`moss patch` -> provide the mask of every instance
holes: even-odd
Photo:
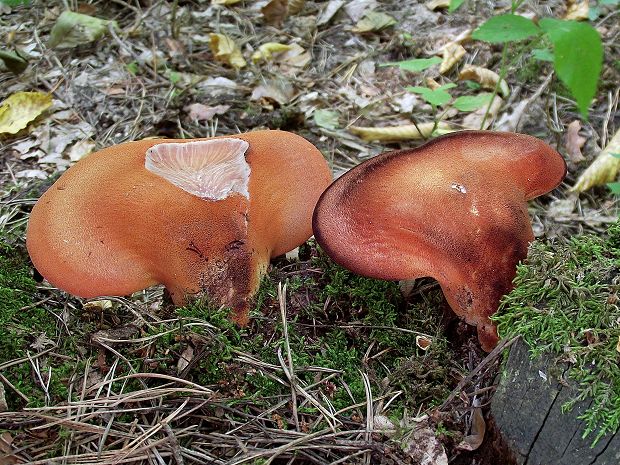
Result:
[[[569,410],[576,401],[592,398],[592,404],[582,417],[586,425],[586,435],[596,431],[595,440],[620,428],[620,372],[617,367],[620,362],[620,310],[619,301],[620,279],[620,222],[610,227],[605,238],[588,235],[573,238],[565,244],[535,242],[531,248],[527,263],[519,266],[514,291],[505,298],[495,319],[501,337],[522,336],[531,349],[532,356],[548,353],[556,354],[558,361],[570,363],[569,376],[579,384],[579,395],[564,407]]]

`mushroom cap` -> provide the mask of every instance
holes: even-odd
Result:
[[[451,308],[470,324],[476,325],[483,348],[490,350],[497,342],[496,329],[488,318],[497,310],[501,297],[511,289],[517,263],[526,257],[528,245],[534,238],[525,202],[556,187],[565,176],[566,166],[563,157],[545,143],[533,137],[520,134],[478,131],[463,131],[440,137],[418,148],[385,153],[360,164],[337,180],[323,193],[316,206],[313,218],[313,230],[318,243],[335,262],[361,275],[388,280],[401,280],[430,276],[438,281]]]
[[[90,155],[66,171],[40,199],[32,210],[27,231],[27,247],[35,267],[52,284],[75,295],[88,298],[105,295],[126,295],[158,283],[166,285],[176,305],[185,303],[188,296],[204,293],[220,303],[235,308],[239,322],[246,322],[248,300],[257,288],[261,273],[267,266],[270,258],[284,253],[301,244],[311,236],[311,215],[317,199],[331,181],[331,172],[320,151],[302,137],[283,131],[257,131],[223,138],[184,140],[144,140],[112,146]],[[210,141],[218,147],[226,145],[224,159],[217,152],[213,157],[219,164],[215,167],[193,166],[176,181],[162,174],[192,163],[184,152],[196,152],[198,157],[207,149],[203,141]],[[191,183],[214,172],[220,178],[227,178],[224,191],[218,183],[202,198],[177,185]]]

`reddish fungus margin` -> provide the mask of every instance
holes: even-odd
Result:
[[[158,283],[165,284],[176,305],[183,305],[190,297],[205,294],[215,301],[234,309],[233,318],[240,324],[247,324],[249,303],[271,258],[282,254],[301,244],[311,236],[311,215],[317,199],[331,181],[331,173],[321,153],[302,137],[284,131],[258,131],[224,138],[237,153],[238,165],[231,170],[222,161],[213,173],[230,178],[230,189],[217,192],[213,199],[199,197],[177,186],[178,179],[167,179],[144,167],[147,151],[160,144],[184,144],[207,140],[142,140],[106,148],[83,159],[61,176],[33,207],[27,231],[27,246],[35,267],[52,284],[75,295],[88,298],[105,295],[126,295]],[[233,140],[247,141],[240,145]]]
[[[441,137],[415,149],[389,152],[364,162],[337,180],[323,193],[315,209],[313,220],[314,233],[319,244],[334,261],[361,275],[388,280],[402,280],[430,276],[438,281],[451,308],[468,323],[477,326],[479,339],[484,349],[489,352],[497,343],[497,332],[489,317],[496,312],[501,297],[511,290],[518,262],[526,257],[528,245],[534,238],[527,210],[527,201],[555,188],[565,176],[566,166],[563,157],[545,143],[533,137],[520,134],[477,131],[464,131]]]

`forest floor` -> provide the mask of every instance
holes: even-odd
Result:
[[[248,327],[240,329],[228,321],[225,311],[200,302],[177,310],[167,305],[160,287],[125,297],[79,300],[48,285],[34,270],[25,251],[25,228],[31,206],[64,170],[91,152],[118,143],[150,137],[189,138],[231,134],[259,129],[283,129],[301,134],[319,148],[337,176],[366,159],[387,150],[419,146],[424,139],[367,140],[354,128],[434,124],[439,116],[454,129],[486,129],[523,132],[545,140],[565,156],[569,171],[561,187],[529,204],[536,238],[562,240],[583,232],[601,234],[618,218],[618,200],[605,186],[577,196],[567,191],[617,130],[620,71],[618,60],[619,19],[615,7],[601,4],[591,24],[599,30],[606,53],[600,83],[586,121],[549,63],[532,58],[532,48],[522,44],[507,48],[507,93],[491,110],[459,111],[448,105],[439,112],[406,87],[454,83],[453,97],[481,93],[479,82],[458,79],[459,71],[470,63],[499,73],[502,48],[466,38],[484,19],[510,10],[510,2],[470,1],[453,13],[417,2],[375,1],[288,1],[241,1],[227,6],[199,0],[33,1],[17,7],[0,0],[0,35],[11,51],[19,50],[28,66],[18,74],[0,71],[0,100],[20,91],[50,92],[53,104],[23,130],[0,140],[0,465],[24,463],[210,463],[218,464],[263,463],[491,464],[503,452],[491,429],[483,446],[470,451],[478,412],[486,413],[501,359],[501,349],[488,356],[480,348],[474,330],[453,316],[434,280],[418,280],[413,287],[358,277],[332,263],[312,240],[300,247],[298,257],[276,258],[262,283]],[[117,23],[107,25],[102,37],[68,48],[72,33],[61,34],[50,47],[51,29],[65,8]],[[445,46],[457,41],[466,53],[440,75],[439,64],[417,73],[383,65],[413,58],[441,57]],[[565,1],[525,2],[518,11],[529,16],[562,18],[566,13]],[[238,54],[217,56],[211,34],[225,34],[237,44]],[[256,55],[262,45],[275,42],[286,45],[286,50]],[[375,19],[366,32],[363,17]]]

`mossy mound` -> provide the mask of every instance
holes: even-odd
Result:
[[[592,399],[590,406],[580,418],[585,421],[585,435],[596,431],[595,440],[610,432],[616,432],[620,426],[620,340],[620,221],[610,227],[604,237],[585,235],[572,238],[565,243],[552,243],[535,242],[531,247],[527,262],[518,267],[514,290],[504,300],[495,318],[500,336],[506,338],[521,336],[528,343],[532,356],[555,353],[558,363],[569,363],[568,376],[579,385],[578,395],[564,406],[567,411],[576,403],[585,399]]]

